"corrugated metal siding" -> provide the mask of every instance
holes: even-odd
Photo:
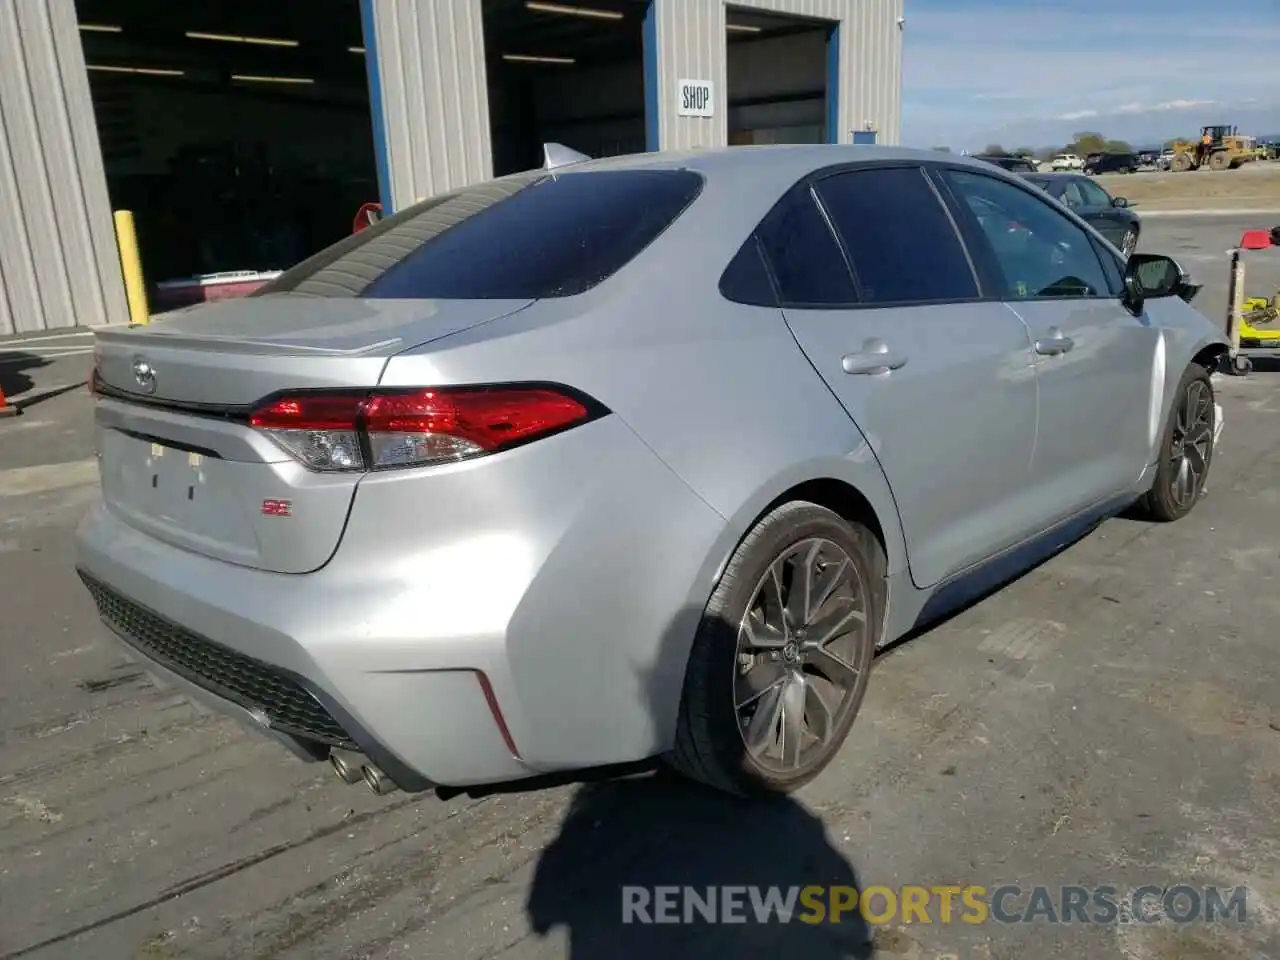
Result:
[[[88,82],[72,0],[3,0],[0,4],[0,225],[0,334],[126,321],[128,317]]]
[[[727,110],[726,5],[720,0],[653,0],[657,4],[659,136],[662,150],[722,146],[727,143]],[[734,0],[734,5],[840,23],[839,142],[851,142],[853,129],[863,129],[868,120],[874,124],[881,144],[896,144],[900,141],[901,113],[902,32],[895,21],[903,16],[904,0]],[[676,85],[680,79],[712,80],[717,100],[716,117],[706,119],[678,117],[675,109]]]
[[[421,199],[490,178],[493,174],[481,0],[373,0],[377,52],[393,208],[399,209]]]

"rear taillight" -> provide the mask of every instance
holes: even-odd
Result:
[[[492,453],[567,429],[596,417],[604,411],[592,401],[560,386],[513,385],[509,386],[433,388],[412,391],[304,392],[275,397],[249,415],[250,425],[263,431],[288,453],[313,470],[344,471],[419,466],[458,461]]]

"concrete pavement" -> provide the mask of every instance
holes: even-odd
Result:
[[[1280,381],[1264,373],[1218,385],[1227,420],[1207,498],[1186,521],[1164,527],[1118,519],[1008,588],[929,633],[897,646],[878,660],[863,714],[833,768],[793,800],[752,808],[661,777],[469,800],[370,795],[160,691],[100,636],[91,604],[72,572],[71,528],[95,493],[88,403],[83,388],[41,400],[0,431],[0,958],[443,957],[466,960],[867,956],[859,941],[873,934],[877,956],[891,958],[1178,960],[1280,956],[1280,703],[1273,619],[1280,611]],[[938,924],[840,925],[622,925],[620,886],[631,884],[982,884],[990,890],[1001,883],[1249,887],[1246,923]],[[1247,223],[1164,220],[1148,225],[1140,247],[1181,257],[1207,284],[1198,306],[1220,316],[1225,298],[1226,249]],[[26,367],[35,387],[85,375],[85,354]],[[1280,283],[1280,271],[1258,268],[1256,280]]]

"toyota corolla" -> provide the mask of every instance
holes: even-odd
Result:
[[[1189,305],[1198,289],[1174,260],[1150,253],[1123,259],[1074,213],[1019,178],[978,160],[881,147],[791,146],[661,153],[576,163],[468,187],[403,209],[294,267],[247,298],[191,308],[145,325],[98,332],[93,383],[103,498],[79,528],[79,570],[109,629],[161,678],[375,790],[474,787],[655,757],[723,791],[789,791],[820,773],[855,722],[877,649],[981,595],[1135,504],[1160,522],[1186,516],[1203,492],[1221,422],[1210,377],[1227,350],[1219,330]]]

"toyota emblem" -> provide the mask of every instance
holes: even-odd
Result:
[[[140,390],[146,394],[153,394],[156,389],[156,378],[154,369],[149,360],[141,356],[136,356],[133,361],[132,369],[135,382]]]

